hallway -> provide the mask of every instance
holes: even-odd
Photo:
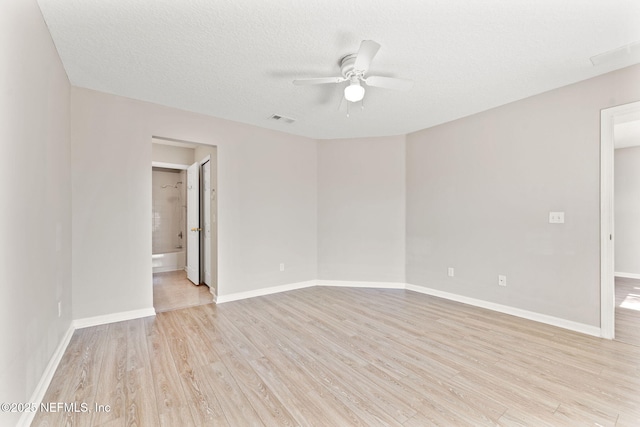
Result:
[[[208,286],[204,285],[196,286],[188,280],[185,271],[173,271],[171,272],[155,273],[153,276],[153,304],[156,312],[162,312],[213,303],[213,297]]]

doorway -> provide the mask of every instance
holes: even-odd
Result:
[[[166,311],[214,302],[217,289],[217,224],[215,220],[217,212],[217,152],[216,147],[207,146],[170,139],[153,137],[152,142],[152,231],[153,300],[156,312]]]
[[[606,109],[601,111],[601,333],[602,337],[610,339],[634,340],[634,331],[640,328],[640,281],[633,282],[639,278],[622,276],[636,275],[634,272],[620,272],[620,262],[616,263],[616,246],[621,249],[618,243],[627,237],[624,229],[620,230],[619,239],[616,238],[615,228],[616,224],[616,201],[614,195],[616,170],[615,166],[616,150],[616,141],[620,139],[620,130],[628,127],[630,123],[640,120],[640,101]],[[638,338],[634,344],[640,345],[640,335]],[[640,259],[640,252],[635,256]],[[638,310],[629,308],[637,306]],[[640,266],[637,267],[640,274]],[[640,137],[640,132],[636,137]],[[623,226],[622,222],[618,225]]]

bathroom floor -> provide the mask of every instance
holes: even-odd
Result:
[[[156,312],[162,312],[212,303],[213,297],[208,286],[204,285],[197,286],[188,280],[185,271],[173,271],[153,274],[153,303]]]

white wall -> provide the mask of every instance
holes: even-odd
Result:
[[[404,282],[405,257],[405,136],[392,137],[318,141],[318,279],[339,280],[393,282]]]
[[[407,282],[591,325],[599,325],[599,109],[640,98],[639,65],[406,136],[406,154],[402,147],[405,137],[334,141],[313,140],[82,89],[72,89],[73,252],[74,318],[78,318],[151,307],[150,228],[150,143],[150,135],[218,146],[219,191],[219,296],[314,279],[403,281],[405,271]],[[402,267],[403,212],[405,159],[406,163],[406,271]],[[549,211],[566,211],[567,224],[560,226],[547,224]],[[497,274],[507,274],[508,287],[497,287]],[[455,278],[445,277],[448,266],[457,268]],[[284,273],[277,268],[284,262]]]
[[[71,230],[69,116],[69,83],[36,2],[31,0],[5,0],[0,3],[0,283],[0,333],[2,337],[0,348],[0,402],[28,402],[56,348],[69,328],[71,320],[71,266],[70,243]],[[21,414],[0,412],[0,425],[15,425]],[[58,301],[62,302],[62,317],[58,317]]]
[[[640,147],[631,147],[615,150],[614,183],[615,223],[615,272],[627,275],[640,275]]]
[[[152,161],[185,165],[190,165],[194,163],[195,150],[193,148],[181,147],[154,142],[152,145]],[[152,139],[153,142],[158,140]]]
[[[407,282],[414,284],[561,318],[589,325],[599,326],[600,317],[599,258],[599,191],[600,109],[640,99],[640,66],[634,66],[412,134],[407,137]],[[565,225],[548,224],[549,211],[565,211]],[[507,287],[497,286],[497,274],[507,275]],[[455,267],[456,277],[447,278],[447,267]]]
[[[219,296],[273,286],[315,279],[317,272],[317,185],[316,142],[309,139],[78,88],[72,88],[72,144],[73,280],[73,318],[83,318],[152,307],[151,264],[151,168],[151,135],[217,146],[218,164],[218,242],[219,246],[218,287]],[[278,271],[281,262],[286,264],[285,272]]]

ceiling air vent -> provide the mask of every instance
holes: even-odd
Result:
[[[630,65],[639,61],[640,61],[640,42],[635,42],[620,47],[594,56],[590,58],[593,66],[596,66],[607,63],[619,65]]]
[[[288,117],[280,115],[274,114],[269,119],[271,120],[278,121],[283,123],[290,124],[295,122],[295,119]]]

